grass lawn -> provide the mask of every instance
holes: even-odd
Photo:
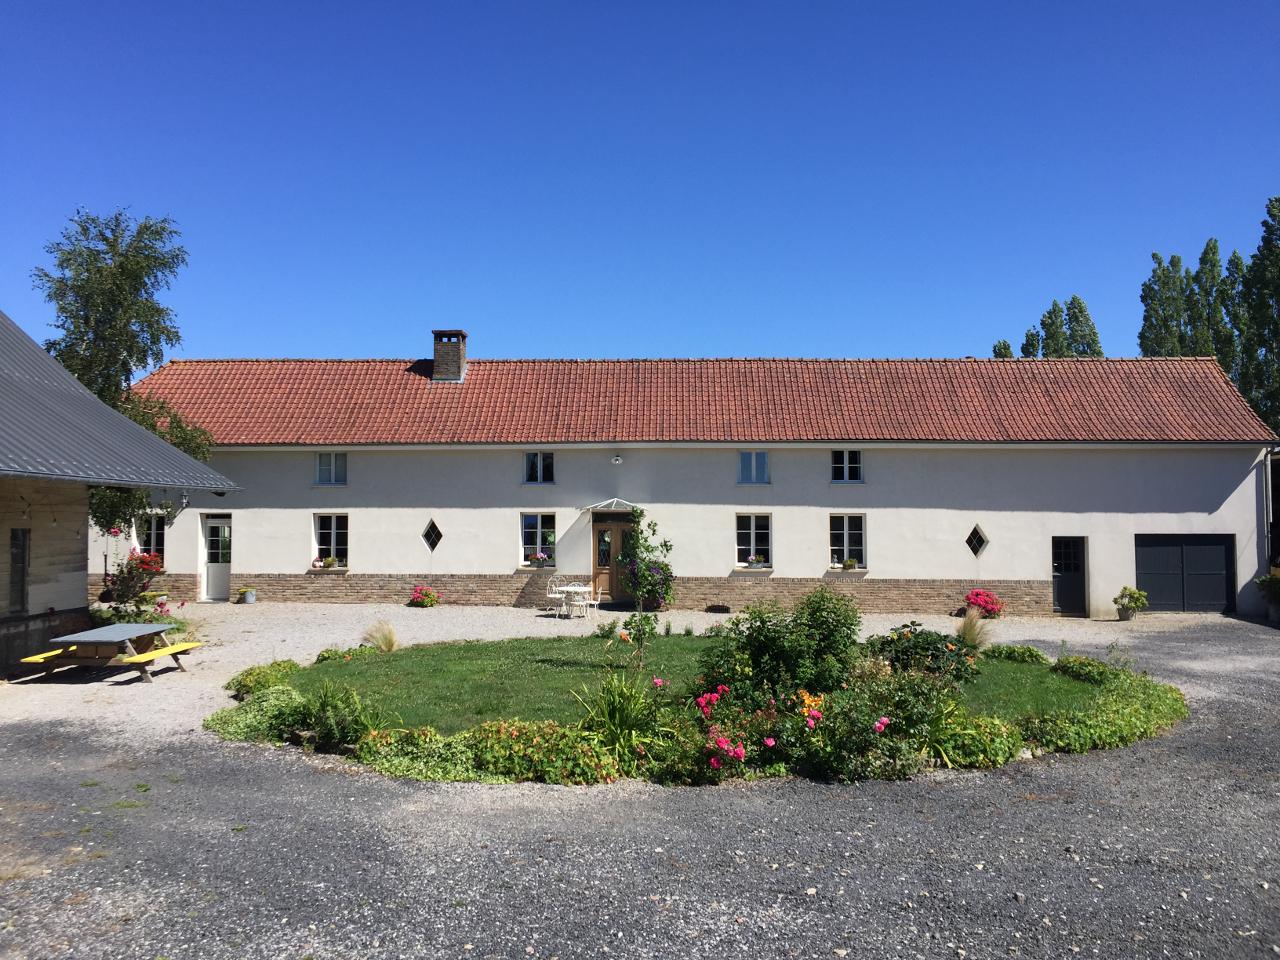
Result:
[[[446,736],[492,719],[554,720],[565,723],[577,722],[582,711],[571,691],[596,687],[607,669],[623,669],[627,652],[596,637],[557,637],[433,644],[409,647],[391,654],[315,665],[298,672],[290,682],[304,692],[328,681],[352,687],[365,699],[397,714],[405,726],[430,725]],[[983,660],[979,677],[963,687],[963,698],[971,711],[1012,720],[1053,710],[1087,707],[1098,694],[1094,686],[1050,672],[1045,665]],[[695,672],[698,654],[710,643],[706,637],[677,635],[659,637],[652,646],[646,673],[673,680],[678,691]]]
[[[1008,721],[1058,710],[1086,709],[1098,696],[1098,687],[1050,671],[1047,665],[994,660],[981,660],[979,677],[963,687],[964,700],[972,713],[998,716]]]
[[[319,664],[298,672],[290,682],[304,692],[328,680],[354,688],[362,697],[399,715],[405,726],[430,725],[446,736],[492,719],[554,720],[571,724],[580,718],[581,708],[571,691],[598,685],[606,669],[623,669],[627,649],[605,647],[605,640],[594,637],[556,637],[432,644],[408,647],[388,655]],[[695,675],[697,657],[709,642],[706,637],[677,635],[658,637],[651,646],[645,673],[680,680]]]

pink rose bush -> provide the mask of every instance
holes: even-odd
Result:
[[[977,609],[983,618],[999,618],[1004,608],[1004,603],[993,593],[984,589],[977,588],[970,591],[965,598],[965,606]]]

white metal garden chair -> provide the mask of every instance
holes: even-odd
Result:
[[[547,612],[553,612],[559,615],[564,612],[566,604],[566,596],[562,589],[567,578],[562,575],[556,574],[549,577],[547,588],[547,606],[543,609]]]

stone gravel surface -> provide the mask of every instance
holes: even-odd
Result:
[[[544,633],[526,611],[265,605],[199,609],[210,650],[192,658],[190,674],[166,673],[147,686],[102,677],[0,687],[0,956],[19,958],[689,957],[1255,957],[1280,955],[1280,634],[1262,626],[1215,617],[1149,616],[1129,624],[1058,620],[1005,620],[996,624],[997,640],[1098,653],[1115,644],[1151,672],[1188,690],[1193,717],[1169,735],[1128,749],[1074,757],[1048,756],[988,773],[931,774],[910,782],[831,786],[788,780],[696,790],[630,783],[590,788],[422,784],[387,780],[333,758],[309,757],[294,749],[222,744],[198,729],[198,720],[221,701],[216,686],[241,665],[281,655],[305,657],[382,615],[397,619],[410,640]],[[874,617],[872,630],[905,619]]]

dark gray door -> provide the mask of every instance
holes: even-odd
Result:
[[[1052,542],[1053,589],[1053,611],[1067,615],[1082,616],[1087,613],[1085,586],[1085,539],[1080,537],[1053,537]]]
[[[1139,535],[1135,536],[1136,586],[1148,593],[1150,609],[1160,611],[1235,612],[1234,535],[1180,535]]]

